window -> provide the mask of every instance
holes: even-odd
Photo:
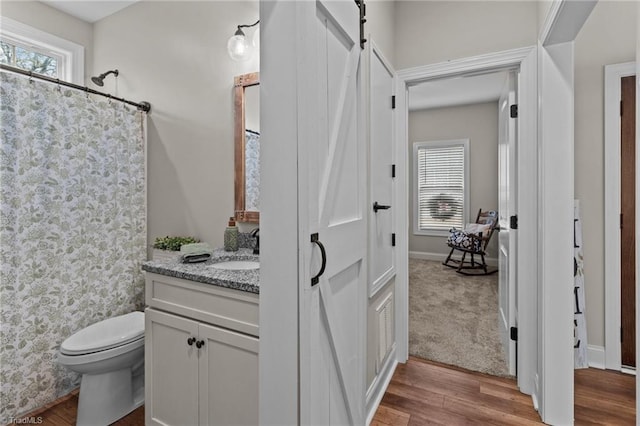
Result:
[[[79,84],[83,84],[84,76],[84,47],[77,44],[5,17],[1,17],[0,26],[0,62],[9,65],[62,80]]]
[[[467,212],[468,186],[467,182],[468,158],[468,139],[460,140],[424,142],[416,142],[413,147],[414,161],[414,234],[423,235],[447,235],[449,230],[454,227],[461,229],[464,228]]]
[[[15,67],[56,78],[63,73],[61,68],[63,64],[59,55],[41,53],[32,48],[24,47],[17,44],[19,43],[11,43],[4,39],[0,39],[0,63],[8,64]]]

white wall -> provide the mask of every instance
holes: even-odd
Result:
[[[1,5],[0,14],[20,22],[27,25],[81,45],[85,47],[84,58],[85,77],[86,82],[92,74],[93,52],[93,25],[50,7],[38,1],[9,1],[3,0]]]
[[[588,341],[590,345],[604,346],[604,183],[604,65],[631,61],[635,60],[637,21],[637,2],[617,1],[599,1],[575,40],[575,196],[581,201],[583,220],[584,267],[585,275],[586,307]]]
[[[146,100],[152,104],[148,133],[148,206],[148,234],[150,244],[155,237],[171,234],[190,234],[219,247],[223,242],[223,232],[229,217],[234,215],[234,196],[233,79],[235,75],[258,71],[258,59],[243,63],[233,62],[226,53],[226,42],[235,31],[237,25],[254,23],[259,17],[257,1],[197,2],[169,1],[165,2],[139,2],[94,24],[95,59],[93,68],[98,71],[119,68],[118,95],[135,100]],[[115,89],[115,79],[107,78],[104,89],[110,92]],[[245,32],[251,38],[253,28]]]
[[[395,46],[395,66],[400,69],[515,48],[534,45],[537,39],[537,2],[531,1],[396,1]]]
[[[415,111],[409,112],[409,175],[410,213],[409,252],[422,252],[446,255],[450,250],[446,244],[446,237],[413,235],[414,208],[413,203],[413,143],[431,141],[459,139],[469,139],[469,174],[470,196],[467,222],[474,222],[479,209],[488,210],[497,210],[498,206],[498,103],[495,101],[461,106]],[[488,257],[497,259],[497,234],[488,245]]]

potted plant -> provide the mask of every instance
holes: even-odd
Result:
[[[177,260],[180,256],[180,249],[182,245],[187,244],[196,243],[200,240],[190,236],[167,236],[165,237],[157,237],[154,242],[153,247],[153,260]]]

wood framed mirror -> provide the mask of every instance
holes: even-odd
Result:
[[[238,222],[259,223],[259,186],[260,180],[259,157],[260,139],[259,106],[260,102],[259,93],[259,72],[236,76],[234,80],[234,92],[235,122],[234,127],[235,149],[235,179],[234,183],[235,199],[235,217]]]

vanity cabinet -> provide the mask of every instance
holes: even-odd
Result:
[[[258,425],[258,295],[156,274],[147,273],[146,284],[147,309],[145,319],[145,413],[147,425]]]

